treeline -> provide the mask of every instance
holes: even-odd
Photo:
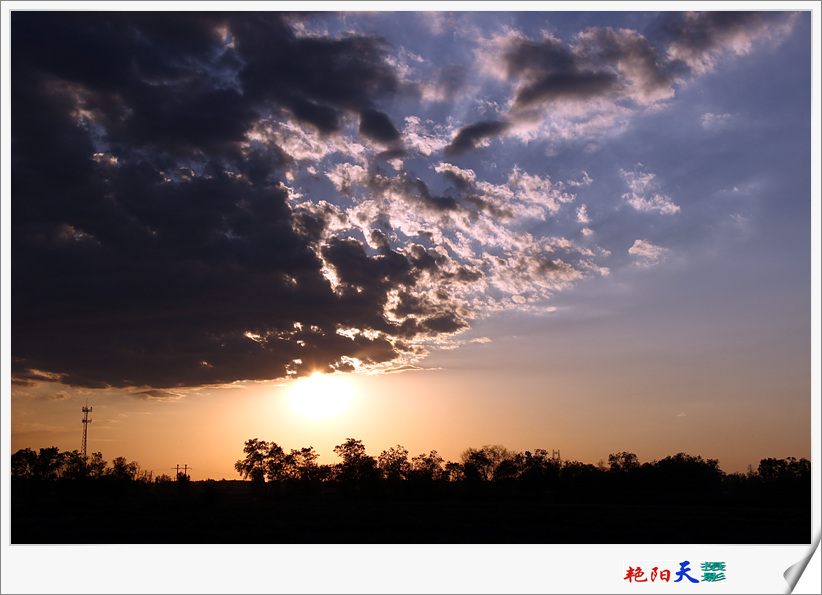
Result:
[[[811,537],[810,462],[805,459],[765,459],[747,473],[723,473],[717,461],[682,453],[642,464],[633,452],[615,452],[595,465],[562,459],[545,449],[517,452],[496,444],[465,450],[456,461],[447,461],[435,451],[412,456],[399,444],[372,457],[360,440],[349,439],[334,448],[338,461],[323,465],[312,447],[286,451],[276,443],[255,439],[244,442],[243,457],[234,465],[241,478],[231,481],[190,481],[186,474],[157,476],[120,456],[108,464],[98,452],[85,459],[78,451],[60,452],[57,448],[21,449],[12,455],[11,501],[11,543],[652,543],[806,543]]]
[[[801,504],[810,497],[810,461],[804,458],[762,459],[757,468],[744,473],[727,474],[720,469],[718,461],[681,453],[641,464],[636,454],[628,452],[613,453],[595,465],[562,459],[545,449],[517,452],[500,445],[489,445],[465,450],[458,461],[447,461],[434,450],[411,457],[407,449],[400,445],[384,450],[376,457],[368,454],[362,441],[350,438],[333,449],[340,462],[320,465],[313,446],[285,451],[278,443],[255,439],[246,440],[243,450],[244,457],[234,464],[242,479],[249,480],[256,494],[309,493],[462,494],[522,495],[569,500],[645,502],[719,501],[731,499],[738,502],[790,501]],[[175,478],[164,474],[157,476],[122,457],[115,458],[109,466],[98,451],[86,459],[77,451],[60,452],[56,446],[35,451],[28,448],[20,449],[11,456],[12,477],[31,482],[84,480],[88,483],[153,484],[172,482]],[[188,482],[189,477],[181,473],[176,478],[177,482]]]
[[[409,458],[409,451],[400,445],[384,450],[376,457],[367,454],[363,441],[350,438],[333,449],[341,462],[323,465],[317,463],[318,456],[311,446],[286,453],[277,443],[254,439],[246,441],[243,451],[246,456],[235,463],[235,468],[242,477],[275,492],[298,488],[324,486],[327,491],[357,490],[411,492],[461,489],[466,492],[552,496],[585,499],[622,498],[627,501],[637,502],[727,499],[731,497],[743,500],[789,499],[801,502],[810,497],[810,460],[763,458],[756,469],[748,472],[727,474],[720,469],[718,461],[682,453],[641,464],[636,454],[628,452],[613,453],[596,465],[573,461],[564,461],[545,449],[521,452],[512,451],[498,444],[464,450],[459,461],[445,461],[435,450]]]
[[[100,452],[93,453],[86,458],[77,450],[61,452],[58,447],[40,448],[39,453],[29,448],[20,449],[11,455],[11,477],[35,481],[46,481],[88,479],[109,481],[146,483],[172,481],[173,478],[165,474],[154,477],[153,471],[142,469],[138,462],[129,461],[124,457],[116,457],[109,465]]]

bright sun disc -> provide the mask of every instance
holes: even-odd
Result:
[[[315,418],[323,418],[338,415],[347,409],[352,399],[352,390],[346,381],[337,377],[328,376],[315,372],[312,376],[296,381],[289,393],[290,403],[294,410],[305,416]]]

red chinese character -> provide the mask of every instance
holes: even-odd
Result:
[[[628,570],[624,579],[629,581],[636,580],[636,582],[647,582],[647,578],[641,578],[645,574],[641,567],[634,568],[629,566]]]
[[[660,579],[665,581],[668,582],[670,581],[671,571],[669,570],[664,570],[660,571]]]
[[[651,581],[653,582],[656,580],[658,569],[658,567],[653,567],[652,570],[650,577],[651,577]]]

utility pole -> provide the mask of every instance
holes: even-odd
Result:
[[[180,465],[178,463],[176,466],[176,474],[175,479],[179,480],[181,474],[180,473],[179,469]],[[187,472],[188,467],[186,463],[184,466],[184,471],[182,475],[186,477],[187,478],[188,477]]]
[[[94,408],[88,407],[88,401],[86,401],[86,405],[82,409],[84,416],[82,421],[83,425],[82,444],[82,448],[83,464],[86,465],[87,461],[87,444],[88,424],[93,421],[87,417],[92,410]]]

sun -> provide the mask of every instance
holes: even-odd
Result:
[[[312,376],[297,380],[291,388],[289,394],[289,398],[292,408],[302,415],[312,418],[327,418],[342,414],[349,406],[353,396],[353,392],[348,382],[341,377],[325,375],[316,371]]]

